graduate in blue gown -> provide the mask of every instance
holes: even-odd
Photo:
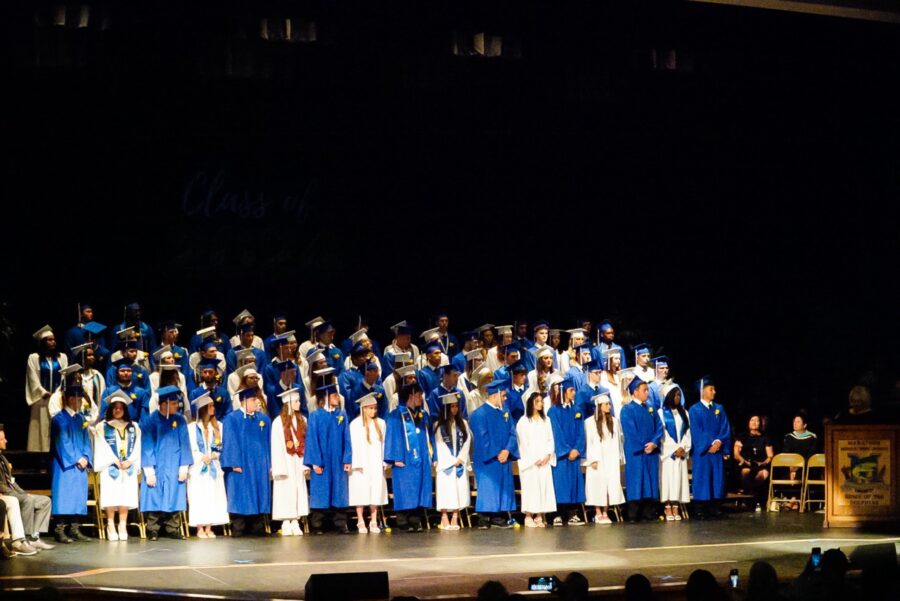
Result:
[[[461,352],[462,348],[458,340],[453,334],[449,333],[449,315],[445,312],[441,311],[436,314],[434,324],[438,331],[438,342],[441,347],[442,352],[450,358]]]
[[[88,342],[95,342],[95,353],[97,357],[96,366],[101,367],[106,365],[111,352],[106,348],[104,339],[99,335],[108,328],[105,326],[93,321],[94,316],[92,305],[82,302],[78,307],[79,318],[78,323],[67,331],[64,338],[64,347],[69,357],[70,362],[79,362],[79,357],[71,350]]]
[[[148,538],[152,541],[159,539],[160,527],[164,527],[166,536],[177,539],[185,538],[181,530],[181,513],[187,508],[187,483],[188,471],[193,462],[186,420],[178,408],[184,400],[178,386],[166,386],[158,389],[159,409],[145,416],[141,422],[141,464],[143,475],[140,491],[140,508],[145,517]]]
[[[269,417],[273,420],[280,415],[283,403],[280,395],[288,390],[295,389],[301,396],[300,410],[304,417],[308,417],[308,410],[305,391],[298,378],[298,366],[291,359],[275,363],[275,371],[278,375],[275,380],[265,380],[265,390],[267,401],[267,409]]]
[[[105,415],[108,397],[118,390],[120,390],[131,398],[132,402],[129,406],[129,411],[132,421],[139,423],[148,412],[151,394],[147,388],[141,387],[134,383],[133,370],[135,366],[132,360],[122,356],[111,367],[115,375],[113,381],[104,392],[100,402],[99,415]]]
[[[523,351],[521,359],[525,364],[529,372],[536,368],[537,360],[536,352],[547,344],[550,329],[548,321],[543,319],[535,322],[532,328],[534,339],[531,344],[523,345]]]
[[[627,368],[626,355],[623,348],[614,342],[615,335],[615,331],[612,325],[608,320],[604,320],[599,326],[598,330],[599,336],[599,341],[592,351],[593,358],[599,361],[605,365],[606,357],[609,350],[616,349],[619,351],[621,362],[620,368],[623,369]]]
[[[233,409],[231,397],[228,393],[226,386],[222,385],[219,380],[219,361],[215,358],[203,358],[197,365],[197,370],[200,375],[201,383],[189,393],[191,401],[209,392],[213,403],[217,420],[222,421]],[[197,410],[195,406],[191,404],[192,412],[195,419]]]
[[[691,427],[692,443],[691,453],[692,459],[692,491],[696,517],[718,517],[721,513],[718,502],[726,496],[724,468],[724,458],[731,453],[731,431],[729,422],[723,406],[715,402],[716,390],[712,377],[705,376],[696,383],[701,399],[690,407],[688,413]]]
[[[108,348],[115,348],[117,341],[117,333],[130,327],[134,327],[138,337],[140,350],[150,353],[158,347],[155,334],[152,328],[146,323],[141,320],[141,308],[138,302],[129,303],[125,308],[125,317],[124,321],[113,327],[109,333]]]
[[[345,407],[349,408],[350,404],[348,400],[351,391],[364,377],[364,371],[367,359],[371,352],[360,343],[356,343],[351,350],[350,355],[350,367],[339,373],[338,380],[339,390],[345,401]]]
[[[513,477],[513,461],[519,459],[515,422],[505,404],[507,382],[494,380],[486,387],[487,401],[472,413],[469,424],[473,439],[473,465],[477,485],[476,510],[479,515],[479,529],[492,527],[509,528],[516,524],[507,513],[515,510],[515,493]]]
[[[339,348],[334,343],[335,328],[331,322],[326,321],[314,327],[314,335],[316,347],[323,352],[329,367],[333,368],[338,375],[344,370],[345,356]]]
[[[324,531],[326,518],[330,519],[335,530],[340,533],[348,534],[346,509],[349,505],[349,474],[352,464],[352,453],[347,415],[341,408],[341,399],[334,381],[324,383],[316,388],[317,409],[309,415],[303,464],[311,468],[309,485],[310,505],[311,511],[309,521],[311,532],[320,534]]]
[[[185,382],[189,383],[194,381],[193,371],[190,365],[190,354],[186,348],[176,344],[182,325],[174,321],[170,320],[159,324],[159,328],[161,335],[160,344],[160,349],[168,346],[173,355],[176,364],[185,378]],[[159,349],[153,349],[154,353],[151,356],[151,363],[152,369],[156,369],[158,364],[155,360]]]
[[[464,419],[467,419],[467,411],[465,405],[465,397],[462,391],[457,387],[460,372],[456,365],[452,363],[445,365],[440,368],[441,380],[437,387],[436,387],[426,394],[426,402],[429,414],[434,422],[443,409],[443,405],[442,396],[450,394],[456,394],[460,404],[460,411]],[[464,356],[461,352],[458,356]]]
[[[424,395],[422,387],[416,382],[403,387],[398,394],[399,406],[387,415],[386,426],[384,460],[392,466],[393,507],[397,514],[397,525],[399,529],[415,532],[423,531],[423,516],[419,510],[431,507],[433,486],[432,468],[436,463],[436,457],[431,416],[423,409]]]
[[[420,384],[426,396],[433,390],[439,386],[441,379],[441,355],[442,351],[439,343],[432,341],[426,345],[423,349],[426,359],[426,365],[417,371],[417,380]]]
[[[663,425],[657,411],[647,403],[649,392],[648,385],[637,377],[629,385],[629,391],[633,398],[632,402],[625,404],[620,413],[620,421],[624,438],[626,492],[629,522],[641,519],[654,520],[658,517],[660,452],[663,434]]]
[[[593,359],[584,366],[585,379],[583,387],[577,391],[575,402],[580,405],[587,418],[593,416],[595,407],[595,403],[592,399],[599,394],[608,393],[608,389],[601,385],[603,368],[603,364]]]
[[[133,385],[150,390],[150,386],[149,372],[136,362],[140,345],[140,341],[136,339],[128,339],[121,344],[121,357],[111,364],[108,368],[105,375],[107,387],[113,386],[116,382],[117,378],[117,373],[122,359],[126,359],[131,367],[131,374]]]
[[[271,361],[277,354],[278,339],[285,339],[288,332],[287,314],[283,311],[278,311],[273,316],[273,333],[264,339],[264,348],[268,362]],[[291,330],[290,334],[295,333]]]
[[[258,373],[263,373],[267,363],[265,352],[253,346],[255,334],[254,325],[251,323],[245,323],[240,326],[240,345],[233,347],[225,354],[226,358],[226,366],[229,374],[235,371],[238,367],[237,354],[239,351],[249,349],[255,358],[255,368]]]
[[[297,356],[292,350],[292,342],[296,342],[295,333],[291,331],[271,337],[266,342],[272,350],[272,355],[268,355],[268,361],[262,373],[263,381],[267,383],[274,382],[280,378],[278,363],[289,360],[298,363]]]
[[[272,502],[271,471],[271,420],[265,412],[260,410],[260,391],[258,387],[244,388],[238,392],[241,408],[228,414],[223,421],[223,449],[219,459],[225,478],[228,511],[231,517],[232,536],[242,536],[249,525],[251,534],[264,534],[263,514],[270,514]]]
[[[227,336],[222,335],[218,328],[218,315],[216,311],[212,310],[206,310],[201,316],[201,327],[199,331],[192,336],[188,346],[189,353],[194,353],[200,350],[203,343],[207,338],[213,342],[219,352],[225,355],[230,348],[230,341]],[[202,332],[208,328],[213,328],[209,336],[205,336]]]
[[[460,373],[466,372],[466,365],[467,361],[466,356],[467,353],[480,347],[480,332],[476,331],[469,331],[461,334],[463,347],[461,352],[453,356],[450,360]]]
[[[345,396],[346,413],[350,422],[360,415],[359,399],[369,394],[373,394],[376,401],[378,418],[385,419],[388,407],[388,401],[383,387],[380,382],[378,368],[378,364],[373,361],[368,361],[363,368],[363,378],[357,381]]]
[[[511,376],[510,367],[519,361],[523,353],[528,351],[522,351],[520,342],[516,341],[507,344],[500,347],[504,357],[504,364],[494,371],[494,380],[510,380]]]
[[[528,368],[524,361],[520,360],[509,367],[510,379],[505,403],[509,410],[514,423],[518,423],[518,420],[525,414],[525,406],[526,400],[525,396],[527,385],[527,376]]]
[[[560,386],[559,402],[554,402],[547,413],[552,429],[555,448],[556,463],[552,468],[553,483],[559,515],[554,521],[554,526],[560,525],[578,526],[586,524],[578,515],[579,506],[585,502],[585,478],[581,470],[581,464],[586,452],[585,413],[583,406],[576,401],[576,390],[572,381],[567,379]]]
[[[89,424],[84,415],[80,412],[83,399],[83,390],[80,384],[69,384],[64,391],[64,405],[62,410],[53,417],[50,424],[51,448],[51,514],[56,520],[55,535],[58,542],[67,543],[77,540],[92,540],[80,532],[79,524],[87,513],[88,483],[88,471],[92,455]],[[65,530],[68,525],[71,538],[67,536]]]
[[[661,410],[665,395],[662,394],[663,387],[673,382],[669,377],[669,359],[665,355],[650,359],[655,371],[655,377],[653,381],[649,383],[649,395],[648,403],[657,410]],[[684,392],[679,385],[675,384],[676,388],[681,391],[681,398],[686,399]]]

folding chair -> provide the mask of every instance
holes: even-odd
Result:
[[[99,479],[99,475],[92,470],[88,472],[88,478],[89,490],[91,493],[87,502],[88,508],[93,507],[95,518],[95,524],[80,524],[83,526],[87,525],[96,527],[98,532],[98,537],[101,541],[106,539],[106,530],[104,526],[104,519],[103,512],[99,504],[100,494]]]
[[[805,466],[805,461],[801,454],[790,453],[780,453],[773,458],[770,467],[770,475],[768,497],[766,505],[767,511],[771,511],[771,507],[773,502],[779,507],[779,504],[790,503],[789,499],[775,498],[773,497],[775,485],[795,487],[802,490],[803,482],[803,477]],[[790,477],[788,472],[788,479],[776,479],[776,469],[796,469],[800,475],[800,479]]]
[[[824,471],[826,467],[826,458],[824,454],[820,453],[811,456],[807,462],[802,491],[801,495],[800,510],[801,512],[805,511],[807,504],[814,503],[820,503],[824,506],[825,503],[824,498],[820,500],[809,500],[809,485],[822,486],[824,491],[825,479],[810,479],[810,470],[815,469],[823,469],[822,477],[824,478]]]

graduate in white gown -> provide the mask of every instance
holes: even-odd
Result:
[[[470,505],[470,488],[469,477],[470,449],[472,438],[468,425],[461,415],[459,400],[455,393],[441,396],[442,407],[434,427],[435,433],[434,439],[437,454],[436,477],[436,508],[441,511],[441,523],[439,528],[443,530],[459,530],[459,511]]]
[[[193,463],[189,469],[189,478],[187,482],[187,491],[189,510],[188,518],[190,527],[197,527],[197,537],[202,538],[216,538],[210,527],[230,522],[227,505],[224,474],[220,464],[220,454],[225,443],[223,425],[216,419],[215,404],[209,391],[192,400],[197,416],[196,421],[188,426],[188,431]]]
[[[298,519],[309,515],[309,500],[306,477],[310,469],[303,463],[306,443],[307,423],[301,412],[301,398],[297,388],[292,388],[278,395],[282,402],[281,412],[272,423],[271,442],[273,488],[272,511],[272,520],[282,521],[281,536],[301,536],[303,532]]]
[[[127,517],[129,509],[138,508],[139,488],[138,476],[141,468],[141,431],[139,425],[132,421],[128,408],[132,401],[130,396],[121,391],[117,391],[107,398],[108,406],[103,420],[98,423],[95,430],[93,470],[100,476],[100,507],[105,510],[107,521],[107,537],[109,541],[127,540]],[[118,512],[118,528],[114,523]]]
[[[466,395],[467,411],[467,415],[471,415],[478,408],[485,403],[487,397],[486,390],[487,385],[493,380],[493,373],[485,364],[472,373],[472,380],[475,384],[476,388],[472,390]]]
[[[386,422],[377,416],[378,400],[375,392],[364,395],[358,401],[360,413],[349,425],[352,456],[351,470],[349,477],[349,504],[356,508],[358,532],[362,534],[371,532],[376,534],[380,532],[377,515],[378,507],[388,504],[387,485],[384,473],[385,468],[384,453]],[[365,505],[369,507],[370,515],[368,529],[364,518]]]
[[[595,524],[610,524],[611,520],[607,513],[609,506],[623,504],[625,500],[621,483],[621,465],[624,464],[623,435],[619,420],[612,413],[609,393],[601,393],[592,398],[595,404],[595,410],[593,418],[585,420],[586,452],[583,464],[586,469],[585,504],[596,508]]]
[[[682,392],[679,386],[673,383],[662,386],[663,408],[658,412],[663,423],[663,435],[660,459],[660,500],[664,503],[666,520],[681,520],[680,503],[690,503],[690,493],[687,464],[691,449],[691,435],[689,417],[683,406]]]
[[[539,392],[532,392],[526,402],[526,412],[517,423],[516,428],[520,457],[518,465],[521,487],[521,509],[525,515],[525,527],[546,527],[546,514],[557,511],[556,498],[553,481],[552,468],[556,463],[556,458],[552,426],[544,411],[544,398]]]

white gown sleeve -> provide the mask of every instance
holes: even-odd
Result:
[[[272,422],[271,433],[271,466],[273,479],[275,477],[288,475],[287,454],[286,445],[281,417],[280,415]]]

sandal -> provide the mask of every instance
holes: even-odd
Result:
[[[380,533],[381,531],[376,521],[371,521],[369,524],[369,532],[375,534]]]

